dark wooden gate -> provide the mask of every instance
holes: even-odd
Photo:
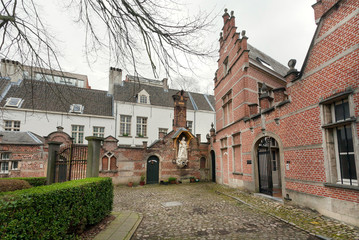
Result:
[[[258,152],[258,161],[259,181],[259,188],[260,192],[265,194],[272,195],[273,193],[272,171],[271,166],[271,158],[269,148],[265,147],[259,147]]]
[[[61,182],[73,180],[86,178],[87,154],[88,147],[83,145],[70,144],[72,145],[67,145],[61,148],[56,154],[55,168],[56,168],[55,172],[55,176],[54,182]]]
[[[147,172],[146,177],[147,175],[146,183],[149,184],[158,183],[159,181],[159,158],[155,156],[151,156],[147,161]]]

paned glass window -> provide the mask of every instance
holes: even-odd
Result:
[[[131,134],[131,116],[121,115],[120,118],[120,135],[123,136],[130,136]]]
[[[74,143],[78,143],[80,144],[84,142],[84,126],[82,125],[72,125],[72,136],[74,140]]]
[[[139,137],[143,137],[147,136],[147,118],[143,117],[137,117],[136,134]]]

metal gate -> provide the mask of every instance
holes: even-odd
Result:
[[[271,166],[271,158],[270,154],[269,147],[260,147],[258,150],[258,160],[259,180],[259,189],[261,193],[264,193],[272,196],[273,192],[272,171]]]
[[[54,182],[61,182],[73,180],[86,178],[87,157],[87,153],[88,147],[83,145],[70,144],[72,145],[67,145],[63,147],[56,153],[55,170],[55,176]]]

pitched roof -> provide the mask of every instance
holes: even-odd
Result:
[[[19,84],[11,84],[11,88],[7,92],[4,97],[0,102],[0,107],[4,106],[7,98],[13,97],[16,98],[20,98],[24,100],[20,108],[26,109],[61,112],[69,113],[71,104],[80,104],[84,106],[83,114],[87,114],[105,116],[112,116],[112,96],[108,96],[106,91],[95,90],[77,87],[34,80],[24,80]],[[6,80],[0,79],[1,82]]]
[[[255,61],[261,63],[260,59],[262,60],[272,67],[274,71],[281,75],[281,76],[285,76],[289,70],[290,69],[280,63],[261,51],[249,44],[247,44],[247,45],[249,52],[249,58],[250,58]],[[264,66],[268,68],[267,66],[263,65]]]
[[[33,133],[28,131],[29,132],[25,132],[5,131],[0,131],[0,135],[2,135],[2,139],[0,143],[1,144],[11,144],[30,145],[42,145],[44,141],[44,139]]]
[[[119,101],[129,102],[136,103],[136,95],[144,89],[150,96],[150,103],[151,105],[167,107],[173,108],[174,104],[172,97],[174,95],[181,90],[172,89],[164,90],[162,85],[153,84],[149,85],[144,83],[140,81],[139,82],[123,81],[121,85],[115,85],[114,96],[114,100]],[[214,111],[214,95],[206,95],[201,93],[197,93],[189,92],[189,94],[185,91],[185,96],[192,98],[193,102],[188,98],[187,105],[187,109],[192,110],[197,110]],[[156,81],[155,79],[150,81]]]

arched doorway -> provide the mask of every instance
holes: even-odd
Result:
[[[147,167],[146,182],[147,184],[151,184],[158,183],[159,181],[159,158],[156,156],[150,156],[147,161]]]
[[[211,154],[211,176],[212,182],[216,182],[216,164],[215,153],[212,149]]]
[[[282,197],[281,180],[281,175],[279,157],[279,149],[277,141],[271,137],[262,137],[259,141],[257,152],[258,170],[259,188],[259,192],[273,196],[278,197]]]

